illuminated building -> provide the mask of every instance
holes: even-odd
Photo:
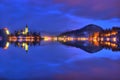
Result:
[[[108,30],[104,30],[101,32],[96,32],[92,35],[91,36],[93,40],[95,36],[96,37],[96,41],[92,40],[93,41],[89,41],[91,42],[94,44],[92,45],[102,46],[104,48],[108,49],[112,49],[114,51],[120,51],[120,43],[119,45],[120,41],[120,28],[116,27],[112,27],[114,28]]]
[[[11,43],[12,44],[15,46],[24,48],[26,51],[27,53],[28,51],[29,46],[33,46],[40,45],[41,40],[43,40],[45,42],[57,42],[57,41],[65,45],[71,46],[85,50],[86,52],[93,53],[97,52],[103,49],[103,48],[108,49],[110,49],[114,51],[120,51],[120,28],[116,27],[114,27],[111,29],[104,30],[99,26],[93,24],[89,24],[91,25],[88,25],[80,29],[68,31],[66,32],[64,32],[57,36],[41,36],[39,32],[33,32],[29,31],[27,24],[25,28],[26,29],[15,31],[14,33],[10,33],[8,29],[6,28],[0,29],[0,47],[4,49],[7,49]]]
[[[27,25],[24,30],[19,31],[15,31],[15,32],[10,34],[9,30],[6,28],[0,30],[0,46],[5,49],[7,49],[8,48],[10,44],[14,44],[16,46],[24,48],[26,51],[27,52],[28,52],[28,48],[29,46],[38,45],[36,44],[40,45],[40,41],[42,40],[40,33],[33,32],[29,32],[28,27]]]
[[[58,37],[62,37],[63,39],[63,36],[66,36],[66,38],[68,37],[72,37],[74,38],[73,42],[72,40],[70,41],[68,40],[64,41],[64,39],[57,40],[61,43],[69,46],[71,46],[76,47],[84,50],[90,53],[99,52],[97,51],[104,49],[102,48],[109,49],[110,49],[114,51],[120,51],[120,28],[116,27],[111,28],[113,29],[104,30],[100,27],[96,25],[91,24],[89,25],[88,25],[81,29],[69,31],[63,33],[58,36]]]
[[[25,28],[25,29],[20,31],[16,31],[16,32],[12,34],[14,35],[9,35],[8,40],[10,43],[16,45],[16,46],[24,48],[26,51],[27,53],[28,51],[29,44],[30,46],[37,45],[37,44],[40,45],[40,41],[42,40],[40,33],[34,32],[29,32],[27,24]]]
[[[96,46],[91,43],[90,44],[89,37],[89,36],[93,34],[98,31],[100,32],[104,30],[100,27],[92,24],[91,24],[89,25],[88,25],[80,29],[69,31],[62,33],[57,37],[61,37],[64,36],[68,37],[72,37],[75,39],[72,41],[67,41],[65,42],[61,40],[58,40],[59,42],[65,45],[70,46],[71,46],[85,50],[86,52],[93,53],[101,50],[103,48],[100,46]]]

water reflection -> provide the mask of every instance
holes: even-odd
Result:
[[[99,51],[103,49],[103,48],[112,50],[113,51],[120,51],[120,36],[119,38],[120,32],[120,28],[118,27],[113,27],[112,29],[104,30],[100,27],[96,25],[91,24],[89,25],[88,25],[81,29],[70,31],[60,34],[59,36],[67,36],[67,38],[69,37],[73,37],[76,39],[72,40],[63,41],[65,40],[58,41],[61,42],[63,44],[70,46],[76,47],[84,50],[90,53],[94,53]]]
[[[107,49],[111,49],[113,51],[120,51],[120,47],[119,42],[120,42],[119,38],[120,32],[120,28],[116,27],[112,27],[114,28],[108,30],[104,30],[99,26],[93,24],[89,24],[91,25],[88,25],[81,29],[68,31],[66,32],[64,32],[57,36],[44,36],[40,35],[40,32],[33,32],[29,31],[27,24],[25,28],[26,29],[15,31],[14,33],[10,33],[10,31],[6,28],[1,29],[0,32],[0,47],[5,48],[3,49],[7,49],[11,43],[12,44],[15,46],[24,48],[26,51],[27,52],[28,52],[28,48],[29,46],[33,46],[40,45],[41,40],[42,41],[47,42],[49,41],[54,42],[59,42],[63,44],[64,45],[70,46],[82,49],[87,52],[90,53],[94,53],[99,51],[103,49],[103,48]]]
[[[14,33],[10,33],[10,31],[6,28],[0,30],[0,44],[1,48],[8,49],[7,51],[2,51],[0,56],[1,62],[0,62],[2,66],[0,66],[1,74],[3,74],[0,79],[18,79],[37,80],[35,79],[41,80],[39,79],[46,80],[51,80],[49,79],[56,80],[81,80],[79,79],[88,80],[86,79],[93,80],[97,75],[97,80],[100,78],[107,79],[117,79],[119,80],[119,75],[117,74],[120,74],[119,67],[119,62],[120,54],[113,54],[108,52],[110,51],[102,51],[103,47],[104,48],[110,47],[112,50],[113,46],[112,47],[111,43],[118,45],[119,41],[119,36],[117,36],[119,32],[119,29],[117,29],[117,34],[115,30],[114,35],[112,31],[112,34],[110,29],[110,34],[111,38],[103,36],[106,35],[105,31],[100,28],[101,27],[97,27],[94,25],[89,25],[77,31],[61,33],[60,35],[56,36],[44,36],[42,35],[38,32],[33,32],[29,31],[28,27],[26,25],[25,29],[16,31]],[[33,53],[28,55],[23,51],[19,48],[14,48],[17,47],[21,47],[28,51],[28,47],[33,47],[31,46],[35,46],[34,49],[33,49],[28,52]],[[93,54],[88,54],[81,50],[77,49],[78,48],[83,49],[89,53],[94,53],[100,51],[99,53]],[[53,43],[50,45],[45,44],[45,46],[44,47],[42,43],[48,43],[51,42]],[[96,32],[100,30],[99,32],[104,31],[104,34],[100,33]],[[103,45],[99,42],[105,42],[105,45],[101,46]],[[62,45],[72,46],[69,48],[65,48],[67,47]],[[98,38],[98,33],[100,37],[100,34],[101,34],[103,38],[99,37]],[[108,45],[108,40],[110,43],[110,45]],[[11,44],[15,46],[15,47],[9,45]],[[59,45],[54,45],[54,43]],[[13,73],[8,73],[8,72],[12,72]],[[73,47],[77,47],[77,48],[73,48]],[[108,54],[105,53],[110,53]],[[108,76],[111,75],[110,77]]]

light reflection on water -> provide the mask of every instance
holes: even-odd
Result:
[[[93,78],[97,76],[98,79],[100,77],[108,79],[114,78],[112,79],[120,78],[120,77],[116,75],[120,74],[119,67],[120,67],[120,63],[119,58],[120,60],[120,56],[119,52],[113,52],[108,50],[104,50],[104,49],[99,52],[92,54],[90,54],[80,49],[79,49],[72,47],[68,47],[64,45],[62,45],[58,43],[54,44],[55,45],[51,44],[42,46],[34,47],[30,47],[29,52],[27,53],[21,48],[13,47],[15,46],[10,46],[8,50],[4,51],[5,50],[1,50],[0,63],[1,64],[0,69],[1,70],[0,74],[1,74],[0,76],[4,78],[28,78],[32,79],[32,78],[51,79],[68,79],[72,78],[75,79],[86,79],[85,75],[86,76],[92,80]]]
[[[58,45],[49,45],[34,47],[34,46],[30,48],[28,53],[26,55],[26,53],[22,48],[18,48],[11,45],[10,46],[7,50],[0,49],[0,79],[23,79],[33,79],[38,78],[44,80],[72,80],[70,79],[77,80],[96,80],[103,79],[104,77],[104,80],[120,80],[120,53],[118,52],[113,52],[109,50],[104,49],[96,53],[92,54],[90,54],[80,49],[75,48],[66,46],[61,44],[56,44]],[[59,2],[58,0],[54,0],[55,2],[44,0],[0,0],[0,27],[4,27],[6,26],[11,30],[9,31],[14,31],[18,29],[22,29],[26,23],[27,24],[30,25],[30,29],[33,31],[59,32],[63,32],[69,30],[82,28],[84,26],[91,23],[102,26],[102,28],[107,29],[105,28],[110,28],[115,25],[120,26],[119,18],[114,16],[119,16],[117,15],[119,8],[119,4],[118,0],[114,0],[116,2],[112,2],[113,0],[106,0],[103,4],[103,0],[99,0],[99,7],[100,5],[103,7],[96,10],[96,4],[98,7],[98,2],[94,0],[91,0],[91,7],[88,2],[85,2],[88,0],[76,0],[73,2],[68,0],[66,1],[63,0],[63,3]],[[73,3],[77,3],[79,5],[73,5]],[[112,4],[110,5],[109,3],[108,5],[108,1]],[[75,14],[70,14],[72,13],[77,13]],[[102,5],[104,4],[105,6]]]

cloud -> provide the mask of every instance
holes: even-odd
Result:
[[[92,1],[86,0],[55,0],[53,1],[57,4],[63,4],[64,6],[59,7],[60,10],[66,13],[70,13],[74,15],[76,15],[80,17],[83,17],[97,19],[105,19],[116,18],[120,18],[120,13],[119,9],[120,5],[120,1],[118,0],[90,0]]]
[[[50,32],[76,29],[84,27],[85,25],[93,23],[101,26],[104,28],[109,28],[114,25],[120,25],[119,20],[119,5],[120,1],[116,0],[63,0],[10,0],[0,0],[0,27],[7,25],[11,32],[18,29],[22,29],[24,27],[27,22],[30,27],[30,30],[35,31],[41,31],[41,30]],[[116,76],[115,77],[119,78],[120,71],[119,70],[119,66],[120,61],[118,60],[117,62],[112,60],[96,59],[78,60],[81,58],[84,56],[92,56],[81,50],[75,48],[63,46],[57,45],[59,46],[52,46],[46,45],[46,48],[45,46],[35,47],[30,48],[30,52],[29,54],[25,54],[25,52],[20,48],[15,48],[11,46],[10,46],[8,50],[6,51],[1,50],[0,63],[0,77],[4,76],[8,78],[31,78],[44,76],[49,78],[50,77],[54,76],[55,78],[57,75],[57,80],[58,80],[59,76],[69,78],[67,77],[76,78],[74,77],[80,78],[84,78],[89,75],[96,76],[96,73],[99,73],[98,76],[103,76],[102,72],[103,73],[107,76],[108,77],[114,74],[115,72]],[[107,58],[119,58],[119,56],[112,57],[116,54],[113,54],[110,50],[110,52],[106,51],[102,51],[98,54],[105,53],[100,56],[102,57],[107,56]],[[92,73],[87,74],[88,71],[94,73],[90,74]],[[78,59],[77,59],[73,56],[78,56]],[[107,72],[105,73],[104,73],[104,69]],[[109,57],[108,54],[112,54]],[[106,74],[108,71],[110,73]],[[103,20],[103,19],[107,19],[108,20]],[[101,55],[96,54],[99,56]],[[94,20],[97,19],[99,20]]]
[[[120,74],[119,70],[120,71],[119,67],[120,65],[119,63],[118,65],[119,61],[120,60],[113,60],[106,58],[87,58],[89,59],[77,60],[73,61],[69,63],[67,63],[61,64],[63,65],[59,68],[61,72],[63,71],[64,73],[57,73],[55,77],[58,80],[78,80],[80,79],[85,80],[89,80],[87,79],[92,80],[104,79],[115,80],[113,79],[119,80],[120,78],[118,75]]]
[[[35,11],[37,11],[42,12],[40,13],[46,12],[50,10],[55,10],[53,11],[57,10],[62,12],[63,13],[68,13],[72,15],[82,17],[96,19],[105,19],[120,18],[120,13],[119,9],[120,5],[120,1],[118,0],[90,0],[92,1],[86,0],[23,0],[25,1],[21,0],[10,0],[12,1],[6,0],[1,0],[0,7],[1,8],[3,9],[0,13],[5,13],[4,11],[12,13],[13,12],[19,12],[19,13],[22,11],[23,14],[25,12],[25,13],[29,12],[29,15]],[[23,11],[21,10],[23,10],[25,11]],[[31,9],[31,13],[30,11]]]

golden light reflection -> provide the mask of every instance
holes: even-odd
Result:
[[[58,36],[60,37],[54,36],[42,36],[43,41],[47,42],[48,41],[59,41],[63,42],[78,41],[87,41],[91,43],[96,46],[101,46],[106,47],[106,46],[110,48],[117,48],[118,46],[117,41],[117,37],[116,37],[118,33],[117,31],[113,30],[110,31],[108,30],[101,32],[95,32],[91,35],[87,37],[85,36],[86,37],[82,36],[78,36],[76,37],[75,35],[75,37],[63,35],[64,36]],[[20,31],[20,30],[15,34],[10,34],[9,30],[6,28],[4,28],[5,32],[8,36],[8,41],[5,46],[4,49],[7,49],[9,47],[10,43],[13,43],[18,46],[24,48],[27,52],[28,50],[29,45],[36,45],[38,41],[39,43],[41,39],[41,36],[37,33],[33,34],[35,33],[29,33],[28,27],[24,28],[26,29]]]
[[[89,39],[85,37],[84,37],[78,37],[77,40],[80,41],[85,41]]]
[[[62,42],[73,41],[87,41],[88,39],[89,38],[83,37],[76,37],[78,38],[70,37],[58,37],[58,41],[64,41]]]
[[[28,44],[26,43],[22,43],[22,48],[26,49],[24,50],[27,51],[28,51]]]
[[[106,47],[106,46],[110,48],[114,48],[113,49],[118,47],[117,42],[117,38],[113,36],[117,36],[117,32],[113,31],[110,32],[110,30],[107,34],[107,32],[103,33],[105,32],[101,33],[95,32],[94,34],[89,37],[89,40],[93,45],[98,46],[102,46]]]
[[[116,42],[117,40],[117,38],[115,37],[111,39],[114,41],[112,42]]]
[[[57,37],[53,37],[53,41],[57,41],[59,39]]]
[[[110,41],[110,38],[106,38],[107,41]]]
[[[102,37],[101,36],[100,41],[104,41],[104,38]]]
[[[9,42],[6,42],[6,44],[4,48],[4,49],[8,49],[8,48],[10,44]]]
[[[44,36],[43,39],[44,37],[44,41],[52,41],[52,37],[48,36]]]
[[[113,31],[112,30],[111,35],[115,35],[119,32],[116,31]]]
[[[100,46],[99,41],[102,39],[98,36],[100,36],[100,33],[98,32],[94,32],[96,33],[92,33],[94,34],[89,37],[89,41],[94,45],[96,46]]]

